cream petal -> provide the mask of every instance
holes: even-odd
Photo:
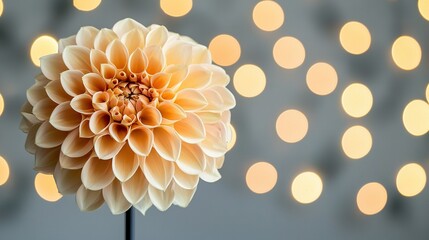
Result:
[[[125,197],[122,191],[121,183],[117,180],[114,180],[110,185],[103,189],[103,196],[112,213],[112,214],[116,215],[121,214],[127,211],[131,206],[131,205]]]
[[[29,103],[33,106],[34,106],[39,102],[43,100],[48,98],[48,96],[45,89],[45,85],[39,84],[35,84],[29,88],[26,92],[27,99]]]
[[[166,126],[161,127],[153,128],[154,138],[154,147],[158,153],[161,157],[168,161],[176,161],[179,157],[181,150],[181,145],[182,143],[179,137],[173,128]]]
[[[165,190],[160,190],[151,185],[149,185],[148,189],[148,193],[151,200],[153,204],[158,210],[163,211],[167,210],[172,204],[174,199],[174,193],[173,188],[171,183]]]
[[[86,48],[87,47],[75,46],[69,46],[64,49],[63,56],[63,60],[68,69],[73,70],[79,70],[85,72],[91,72],[92,68],[91,69],[90,54],[90,49]]]
[[[139,48],[136,49],[136,50],[132,52],[129,59],[128,66],[129,71],[136,74],[140,74],[144,72],[146,69],[148,65],[148,60],[146,56],[143,51]]]
[[[187,88],[196,89],[202,89],[206,87],[210,84],[212,76],[212,72],[202,65],[197,65],[193,64],[189,66],[188,73],[186,77],[182,82],[179,88],[180,89],[189,89]]]
[[[42,72],[44,76],[50,80],[59,80],[60,78],[60,74],[65,71],[67,70],[67,68],[63,60],[62,55],[62,54],[57,53],[59,54],[53,54],[44,56],[40,58],[40,67]]]
[[[205,168],[203,173],[201,175],[200,173],[200,178],[205,181],[210,183],[218,181],[221,177],[221,176],[217,168],[216,167],[216,159],[211,157],[207,157],[207,163],[206,168]]]
[[[44,73],[39,73],[41,74],[36,75],[35,80],[35,84],[38,85],[42,86],[46,86],[51,80],[46,77],[46,76],[42,74]]]
[[[109,109],[108,104],[109,106],[110,97],[108,92],[98,92],[94,94],[92,98],[92,104],[95,109],[98,110],[108,111]]]
[[[154,148],[149,155],[144,159],[143,166],[143,171],[146,178],[151,185],[156,188],[161,190],[165,190],[171,182],[173,178],[174,172],[174,163],[169,161],[164,160],[157,152]]]
[[[83,74],[81,71],[75,70],[68,70],[62,73],[61,74],[61,84],[65,92],[69,95],[73,97],[85,93],[86,91],[82,81]]]
[[[192,49],[192,58],[191,63],[194,64],[210,64],[212,63],[212,59],[210,51],[207,48],[207,47],[200,45],[194,45]]]
[[[157,109],[154,107],[150,106],[146,106],[144,109],[137,114],[137,117],[139,124],[143,125],[149,128],[153,128],[158,126],[161,124],[162,120],[162,116],[158,109]]]
[[[113,40],[108,46],[106,50],[106,55],[109,60],[112,64],[116,66],[117,69],[121,70],[126,68],[128,60],[128,51],[126,47],[118,40]]]
[[[84,85],[87,91],[92,95],[94,95],[96,92],[105,91],[107,87],[105,80],[98,74],[96,73],[87,73],[89,74],[85,74],[82,79]]]
[[[157,46],[162,47],[165,43],[167,41],[168,35],[168,30],[163,26],[157,26],[153,28],[152,28],[147,35],[146,40],[146,46]]]
[[[127,181],[122,183],[122,190],[125,197],[131,204],[138,204],[143,198],[147,192],[148,184],[148,182],[145,177],[141,169],[137,169],[137,170],[133,176],[128,180]]]
[[[104,79],[113,79],[116,75],[117,70],[116,69],[112,64],[102,64],[101,67],[101,74]]]
[[[92,191],[88,189],[86,189],[84,185],[81,185],[76,194],[76,202],[80,210],[85,212],[89,211],[93,211],[97,209],[103,205],[104,201],[103,195],[101,190],[96,191]]]
[[[89,127],[91,131],[95,134],[99,134],[106,130],[108,128],[112,121],[110,114],[106,111],[100,111],[102,110],[98,111],[97,111],[93,114],[92,115],[89,121]]]
[[[208,102],[204,95],[198,91],[194,89],[183,89],[177,93],[176,98],[174,103],[178,105],[184,109],[186,111],[196,111],[200,110],[204,108],[208,105]]]
[[[102,160],[96,157],[91,157],[85,164],[82,170],[81,177],[82,182],[84,186],[88,189],[93,191],[100,190],[106,187],[111,184],[115,177],[112,170],[112,160]]]
[[[90,49],[94,48],[94,41],[99,31],[97,28],[90,26],[84,26],[86,27],[81,27],[76,36],[76,41],[77,45],[85,47]]]
[[[52,125],[53,126],[59,130],[64,131],[70,131],[78,127],[80,123],[82,118],[80,114],[73,110],[72,106],[71,108],[70,102],[64,102],[56,107],[53,111],[50,117],[49,121]]]
[[[94,134],[90,129],[89,122],[89,118],[87,118],[81,121],[79,128],[79,137],[84,138],[91,138],[95,135]]]
[[[97,49],[91,49],[90,54],[90,59],[92,70],[92,71],[97,73],[101,73],[101,65],[104,64],[108,63],[108,61],[107,57],[104,52],[101,51]]]
[[[222,116],[220,112],[198,112],[196,113],[205,124],[213,124],[219,122],[217,121],[221,121],[221,116]]]
[[[150,199],[149,194],[145,194],[143,198],[137,203],[133,205],[134,207],[144,215],[145,215],[146,211],[152,206],[152,203]]]
[[[60,148],[61,147],[57,147],[55,148],[48,149],[42,148],[38,148],[35,153],[35,164],[34,168],[37,172],[41,172],[45,174],[53,174],[56,166],[59,160]]]
[[[174,102],[176,97],[176,95],[175,91],[169,88],[165,89],[159,96],[159,99],[164,102],[168,101],[169,102]]]
[[[170,78],[171,78],[171,74],[163,73],[157,73],[153,75],[150,80],[150,85],[151,87],[156,89],[159,91],[166,89],[169,84]]]
[[[79,135],[79,129],[75,129],[74,131],[70,132],[66,138],[65,139],[61,147],[61,151],[67,156],[77,158],[77,157],[81,157],[85,155],[92,150],[93,146],[93,139],[85,138],[80,138]]]
[[[203,152],[199,146],[194,144],[182,143],[182,147],[181,152],[179,158],[176,162],[177,166],[184,172],[188,174],[194,175],[198,175],[202,173],[204,170],[206,166],[206,158]]]
[[[22,112],[22,116],[23,116],[20,127],[20,129],[26,133],[28,133],[31,127],[32,127],[37,124],[41,123],[41,121],[36,118],[33,114],[29,113]]]
[[[71,102],[70,103],[71,108],[76,112],[81,114],[88,115],[92,114],[94,111],[94,109],[92,103],[92,97],[88,94],[82,94],[73,98]]]
[[[176,184],[174,186],[173,184],[174,200],[174,204],[179,206],[183,208],[185,208],[188,206],[192,199],[197,189],[196,187],[193,189],[186,189]]]
[[[147,156],[150,152],[152,148],[153,144],[153,132],[145,127],[138,127],[132,129],[128,138],[128,142],[132,150],[137,154],[141,156]]]
[[[89,159],[93,153],[92,150],[85,155],[80,157],[75,158],[67,156],[63,153],[61,151],[59,158],[59,162],[62,168],[67,169],[75,170],[80,169],[82,169],[85,164]]]
[[[227,109],[223,102],[222,96],[217,92],[211,89],[208,89],[204,91],[203,92],[204,97],[207,99],[208,105],[202,110],[207,111],[216,111],[221,112]]]
[[[212,72],[211,83],[212,86],[220,86],[224,87],[229,84],[230,80],[230,78],[228,74],[226,74],[225,70],[222,68],[218,66],[210,64],[206,64],[208,65],[203,65]]]
[[[53,112],[59,105],[58,105],[54,102],[48,98],[47,98],[38,102],[33,108],[33,113],[40,121],[44,121],[49,119],[53,113]]]
[[[135,30],[133,29],[138,29],[144,33],[148,32],[148,29],[144,26],[138,22],[130,18],[126,18],[122,20],[121,20],[116,23],[115,24],[112,29],[118,36],[123,36],[130,31]]]
[[[195,189],[198,184],[199,180],[199,176],[197,175],[191,175],[184,172],[176,165],[175,164],[174,176],[174,180],[176,184],[185,189]]]
[[[186,114],[184,110],[176,104],[169,102],[162,102],[162,103],[157,106],[159,107],[157,107],[163,118],[163,124],[170,124],[178,121],[182,119],[186,118]]]
[[[105,52],[107,47],[113,40],[118,39],[118,37],[115,32],[110,29],[109,29],[104,28],[100,30],[96,37],[94,41],[94,48],[101,51]]]
[[[25,147],[26,151],[32,154],[35,154],[38,148],[35,143],[35,139],[37,131],[40,126],[40,124],[37,124],[31,127],[30,127],[27,135],[25,143]]]
[[[77,192],[82,183],[81,180],[81,170],[74,170],[62,169],[60,165],[61,164],[57,164],[53,175],[59,192],[60,193],[64,195],[69,194],[73,194]]]
[[[236,102],[234,96],[227,88],[219,86],[215,86],[209,89],[216,91],[221,97],[223,101],[224,109],[231,109],[235,107],[236,106]]]
[[[139,163],[137,155],[133,151],[128,144],[124,144],[122,148],[117,155],[113,157],[112,168],[114,173],[116,177],[119,181],[124,182],[130,179],[134,174],[138,168],[139,167]]]
[[[205,125],[206,131],[206,137],[199,145],[205,154],[211,157],[219,157],[223,156],[226,152],[227,151],[226,126],[221,122],[219,122],[215,124],[207,124]]]
[[[186,65],[182,64],[173,64],[175,65],[170,65],[165,68],[164,72],[171,74],[171,77],[169,83],[168,88],[177,89],[186,77],[188,73],[188,68]]]
[[[166,63],[167,65],[176,64],[181,64],[188,65],[191,63],[192,57],[192,45],[188,43],[180,41],[175,41],[164,48],[166,48],[165,53]]]
[[[59,53],[62,53],[66,47],[72,45],[76,45],[76,35],[72,35],[72,36],[66,38],[60,39],[58,43]]]
[[[35,144],[40,147],[45,148],[52,148],[61,145],[68,134],[68,132],[66,132],[60,131],[55,128],[47,121],[46,121],[41,124],[41,125],[38,130],[35,139]]]
[[[226,156],[221,156],[223,157],[215,158],[215,167],[218,169],[222,168],[224,163],[225,157]]]
[[[130,53],[133,52],[137,49],[144,49],[145,45],[145,35],[143,31],[139,29],[133,29],[128,32],[123,36],[121,37],[121,41],[126,47]]]
[[[187,113],[187,117],[186,118],[179,121],[174,124],[174,128],[179,136],[184,142],[191,143],[198,143],[204,140],[206,134],[205,131],[204,125],[200,118],[195,114],[193,113]]]
[[[59,104],[63,102],[69,101],[72,99],[71,98],[64,90],[61,84],[61,81],[59,80],[54,80],[56,81],[52,81],[46,85],[46,92],[50,99],[54,101],[55,103]]]
[[[144,48],[144,52],[147,57],[148,61],[148,65],[147,70],[146,68],[147,73],[152,75],[156,73],[161,72],[165,65],[165,60],[164,55],[161,48],[158,46],[152,46]]]
[[[231,119],[231,113],[228,109],[227,111],[222,112],[221,117],[221,121],[226,125],[224,126],[228,126],[229,123],[230,125]],[[230,130],[230,128],[227,128],[227,130]]]
[[[114,157],[120,150],[122,147],[123,143],[119,143],[108,134],[94,138],[94,149],[97,155],[100,159],[110,159]]]
[[[113,122],[109,127],[109,132],[112,137],[118,142],[124,142],[128,137],[130,133],[129,127],[123,125],[115,122]]]

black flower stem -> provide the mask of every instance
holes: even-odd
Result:
[[[132,206],[130,209],[126,211],[125,216],[125,240],[134,240],[134,221],[135,217],[134,214],[134,210]]]

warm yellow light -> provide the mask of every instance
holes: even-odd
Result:
[[[334,68],[330,64],[322,62],[320,62],[313,65],[308,71],[306,76],[306,80],[308,88],[314,93],[318,95],[327,95],[334,91],[337,85],[338,81],[338,77],[336,72]]]
[[[246,176],[246,182],[249,189],[255,193],[260,194],[266,193],[273,189],[276,184],[277,180],[277,172],[274,166],[269,163],[265,162],[259,162],[252,165],[248,170]]]
[[[0,0],[0,16],[2,16],[4,9],[4,5],[3,0]]]
[[[91,11],[97,8],[100,4],[102,0],[73,0],[73,4],[78,10],[85,11]]]
[[[31,47],[30,54],[31,59],[33,63],[37,66],[40,66],[40,58],[46,55],[52,54],[58,52],[58,43],[56,39],[50,36],[44,35],[39,37],[33,42],[33,43]]]
[[[236,135],[236,131],[234,127],[230,124],[227,125],[230,127],[231,131],[231,140],[228,142],[227,147],[228,151],[232,149],[234,146],[236,142],[237,137]]]
[[[272,31],[276,30],[282,26],[284,22],[284,13],[282,8],[277,2],[273,1],[261,1],[257,4],[256,4],[253,10],[253,20],[257,27],[265,31]]]
[[[364,53],[369,49],[371,42],[371,36],[369,31],[367,27],[363,24],[356,21],[352,21],[347,23],[341,28],[339,36],[340,42],[343,48],[348,52],[352,54],[358,55]]]
[[[163,11],[168,15],[174,17],[180,17],[185,15],[189,12],[190,12],[193,6],[193,1],[191,0],[160,0],[160,6]]]
[[[276,131],[279,137],[284,141],[288,143],[295,143],[303,139],[307,133],[308,129],[308,121],[306,117],[303,113],[298,110],[292,109],[287,110],[280,114],[276,121]]]
[[[234,87],[239,94],[245,97],[254,97],[260,94],[264,90],[266,83],[266,79],[265,74],[262,69],[255,65],[250,64],[246,64],[238,68],[235,73],[233,79],[233,83]]]
[[[404,70],[412,70],[416,68],[420,63],[422,55],[421,47],[417,41],[413,38],[409,36],[402,36],[395,40],[392,46],[392,57],[396,65],[400,68]]]
[[[9,178],[10,172],[9,166],[7,162],[4,158],[0,156],[0,186],[5,184]]]
[[[241,50],[240,45],[236,38],[230,35],[222,34],[217,36],[212,39],[209,45],[209,49],[211,53],[212,58],[215,63],[222,66],[229,66],[237,62],[241,54]]]
[[[426,134],[429,130],[429,107],[428,103],[422,100],[416,99],[407,104],[403,112],[403,116],[402,117],[404,126],[409,133],[415,136],[420,136]]]
[[[423,17],[424,18],[429,21],[429,0],[419,0],[418,3],[418,8],[420,13]]]
[[[402,167],[399,171],[396,178],[396,185],[398,190],[403,196],[410,197],[418,195],[424,188],[426,184],[426,175],[425,171],[421,165],[415,163],[411,163]]]
[[[4,110],[4,100],[2,95],[0,93],[0,116],[1,116]]]
[[[304,204],[308,204],[313,202],[317,200],[320,196],[322,192],[323,188],[323,184],[321,178],[316,173],[312,172],[302,172],[293,180],[291,189],[293,197],[300,203]]]
[[[369,131],[365,127],[357,125],[358,126],[353,126],[346,130],[342,138],[341,145],[342,143],[342,148],[344,152],[349,158],[354,159],[358,159],[362,158],[368,154],[372,147],[372,137]]]
[[[52,175],[42,174],[43,173],[38,173],[35,178],[35,187],[36,191],[41,198],[47,201],[52,202],[58,201],[62,196],[58,191],[54,178]]]
[[[283,37],[278,40],[275,44],[273,50],[273,56],[276,63],[280,66],[286,69],[293,69],[298,67],[304,62],[305,56],[305,49],[302,43],[296,38],[287,36],[288,37]]]
[[[386,190],[382,184],[376,182],[372,182],[363,186],[359,191],[356,199],[358,208],[363,214],[368,215],[373,215],[379,213],[385,206],[387,202],[388,195]]]
[[[349,115],[356,118],[363,117],[369,112],[372,107],[373,101],[373,97],[371,92],[369,88],[362,84],[358,83],[353,83],[346,88],[343,93],[341,99],[342,106],[345,112]]]
[[[425,94],[426,98],[426,102],[427,100],[429,103],[429,83],[426,88]]]

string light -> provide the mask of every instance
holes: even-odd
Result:
[[[388,195],[386,190],[382,184],[376,182],[372,182],[363,186],[359,191],[357,195],[356,200],[358,208],[363,214],[368,215],[374,215],[380,212],[385,206],[387,202]]]
[[[95,9],[100,5],[102,0],[73,0],[73,4],[75,8],[81,11],[91,11]]]
[[[336,72],[334,68],[330,64],[323,62],[319,62],[310,67],[307,73],[306,78],[306,82],[309,89],[314,93],[318,95],[327,95],[333,92],[337,85],[338,81],[338,77]]]
[[[277,172],[274,166],[269,163],[265,162],[257,162],[250,167],[247,172],[246,177],[246,181],[247,185],[252,192],[259,194],[263,194],[268,192],[272,190],[276,184],[277,180]]]
[[[365,127],[357,125],[358,126],[353,126],[346,130],[342,138],[341,142],[342,148],[344,152],[349,158],[354,159],[358,159],[362,158],[368,154],[372,147],[372,137],[369,131]]]
[[[419,11],[423,18],[424,18],[429,21],[429,0],[419,0],[418,3],[418,7]]]
[[[400,68],[404,70],[412,70],[416,68],[420,63],[422,55],[421,48],[418,42],[413,38],[409,36],[402,36],[395,40],[392,46],[392,57],[396,65]]]
[[[293,69],[298,67],[304,62],[305,56],[305,49],[302,43],[297,39],[293,37],[287,36],[279,39],[275,44],[273,48],[273,56],[276,63],[280,66],[286,69]]]
[[[58,52],[58,43],[56,39],[50,36],[46,35],[41,35],[43,36],[38,37],[32,44],[30,51],[30,56],[32,61],[36,66],[40,66],[40,58],[46,55],[53,54]]]
[[[300,141],[304,138],[307,133],[308,129],[308,121],[306,117],[303,113],[298,110],[294,109],[289,109],[291,110],[287,110],[280,114],[276,121],[276,131],[279,137],[284,141],[288,143],[295,143]]]
[[[313,202],[317,200],[320,196],[322,192],[323,188],[323,184],[322,180],[319,175],[313,172],[304,172],[296,176],[292,183],[291,189],[292,195],[297,202],[304,204],[308,204]]]
[[[403,196],[410,197],[418,195],[424,188],[426,184],[426,175],[425,171],[422,166],[416,163],[411,163],[402,167],[399,171],[396,178],[396,185],[398,190]]]
[[[402,118],[405,129],[412,135],[417,136],[421,136],[425,134],[429,131],[429,107],[428,103],[422,100],[416,99],[407,104],[403,112]]]
[[[261,1],[256,4],[253,10],[253,21],[257,27],[264,31],[272,31],[276,30],[282,26],[284,21],[284,13],[282,8],[277,2],[273,1]]]
[[[352,54],[357,55],[361,54],[365,52],[369,49],[371,42],[371,36],[369,31],[367,27],[363,24],[356,21],[352,21],[347,23],[341,28],[339,36],[340,42],[343,48],[348,52]]]
[[[175,17],[181,17],[185,15],[190,12],[193,6],[193,1],[191,0],[179,0],[181,1],[175,0],[160,0],[160,6],[164,13],[170,16]]]
[[[372,107],[373,101],[373,97],[371,92],[368,87],[362,84],[358,83],[353,83],[346,88],[343,93],[341,99],[342,106],[345,112],[352,117],[358,118],[365,116],[369,112]]]
[[[238,68],[234,75],[233,79],[233,83],[234,87],[238,93],[244,97],[254,97],[259,95],[265,88],[266,83],[266,79],[265,74],[262,69],[255,65],[250,64],[246,64]]]
[[[212,39],[209,45],[209,49],[211,53],[213,61],[217,64],[221,66],[229,66],[235,64],[239,59],[241,54],[241,50],[240,45],[236,38],[230,35],[222,34],[217,36]]]

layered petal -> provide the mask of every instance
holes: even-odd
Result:
[[[174,180],[176,184],[185,189],[193,189],[197,186],[199,181],[199,177],[198,175],[194,175],[188,174],[184,172],[176,165],[175,164],[174,176]]]
[[[144,159],[143,166],[143,171],[146,178],[152,187],[162,190],[166,190],[173,178],[174,172],[174,163],[165,160],[153,149],[150,154]]]
[[[46,92],[50,99],[56,103],[59,104],[63,102],[69,101],[72,99],[71,98],[64,90],[61,84],[61,81],[57,80],[53,81],[52,81],[46,85],[45,90],[46,88]]]
[[[154,148],[161,157],[168,161],[176,161],[178,158],[180,154],[181,148],[182,143],[180,139],[173,128],[165,126],[166,127],[160,127],[153,129],[154,137]]]
[[[59,192],[60,193],[64,195],[67,194],[72,194],[77,192],[82,183],[81,180],[81,170],[75,170],[63,169],[60,164],[57,164],[53,175]]]
[[[144,127],[137,127],[132,129],[128,138],[128,143],[131,149],[137,154],[141,156],[147,156],[150,152],[152,148],[154,140],[153,134],[152,131]]]
[[[79,112],[74,111],[70,104],[70,102],[64,102],[56,107],[50,115],[49,122],[57,129],[63,131],[70,131],[78,127],[82,119],[81,114],[77,113]]]
[[[85,93],[86,91],[85,87],[84,87],[82,79],[84,74],[80,71],[76,70],[68,70],[61,73],[61,84],[65,92],[69,95],[73,97]]]
[[[138,157],[126,142],[118,153],[117,155],[113,157],[112,168],[114,173],[116,177],[119,181],[124,182],[130,179],[134,174],[138,168],[139,166],[139,161]]]
[[[94,41],[99,31],[97,28],[91,26],[87,26],[85,27],[81,27],[76,36],[76,41],[77,45],[85,47],[89,49],[95,48],[94,47]]]
[[[92,97],[88,94],[84,93],[86,94],[81,94],[73,98],[71,102],[70,103],[71,108],[76,112],[81,114],[88,115],[92,114],[94,111],[93,105],[92,102]]]
[[[180,106],[183,110],[187,111],[192,112],[198,111],[204,108],[208,105],[208,102],[204,95],[198,91],[194,89],[185,89],[178,92],[174,103]]]
[[[163,124],[170,124],[186,118],[186,114],[184,110],[176,104],[175,103],[167,102],[162,102],[162,103],[157,106],[159,107],[157,107],[163,118],[162,121]]]
[[[62,168],[67,169],[75,170],[78,169],[82,169],[85,164],[89,159],[92,156],[93,152],[91,151],[86,154],[86,155],[79,157],[70,157],[61,152],[59,156],[59,162]]]
[[[102,160],[96,157],[91,157],[85,164],[82,170],[81,177],[82,182],[84,186],[88,189],[93,191],[100,190],[108,186],[115,178],[112,168],[112,160]]]
[[[63,71],[67,70],[67,66],[66,66],[64,61],[63,60],[63,55],[58,53],[59,54],[55,54],[47,55],[45,56],[40,58],[40,64],[41,70],[44,76],[50,80],[58,80],[60,79],[60,75]]]
[[[96,153],[96,154],[100,159],[104,159],[104,160],[113,158],[120,150],[122,147],[123,143],[118,142],[108,134],[104,134],[106,135],[99,136],[94,139],[94,149]]]
[[[131,206],[131,205],[125,197],[122,191],[122,187],[120,182],[118,180],[114,180],[110,185],[103,189],[103,196],[112,213],[112,214],[117,215],[123,213],[128,210]]]
[[[55,128],[47,121],[44,121],[38,129],[37,132],[35,139],[35,144],[40,147],[45,148],[53,148],[58,146],[61,145],[68,134],[68,132],[60,131]]]
[[[147,106],[141,110],[137,115],[138,123],[146,127],[151,128],[157,127],[161,124],[162,120],[162,116],[160,112],[157,108],[151,106]]]
[[[63,60],[68,69],[73,70],[78,70],[84,72],[89,72],[93,69],[91,68],[90,55],[90,49],[86,48],[87,47],[75,46],[69,46],[64,49],[64,51],[62,54]]]
[[[192,113],[187,113],[187,117],[175,123],[174,124],[174,128],[179,136],[182,140],[183,141],[189,143],[198,143],[204,140],[206,136],[205,128],[203,123],[202,121],[196,114]]]
[[[96,73],[87,73],[89,74],[85,74],[82,79],[84,85],[87,91],[92,95],[93,95],[98,92],[105,91],[107,87],[105,80],[98,74]]]
[[[70,132],[66,138],[65,139],[61,147],[61,151],[67,156],[75,158],[81,157],[85,155],[91,151],[93,147],[93,140],[89,138],[80,138],[79,135],[79,129],[75,129],[74,131]]]
[[[143,199],[147,192],[148,186],[148,182],[146,178],[141,169],[137,169],[137,170],[133,176],[128,180],[127,181],[122,183],[122,191],[126,199],[132,204],[137,204]]]
[[[81,211],[92,211],[97,209],[103,205],[104,201],[103,195],[101,190],[95,191],[90,190],[84,187],[86,186],[82,185],[81,185],[78,190],[76,194],[76,201],[78,206]]]
[[[99,110],[92,114],[90,119],[89,122],[89,127],[91,131],[95,134],[99,134],[107,130],[112,121],[111,115],[106,111]]]
[[[184,208],[188,206],[194,195],[197,189],[196,187],[192,189],[186,189],[176,184],[174,186],[173,184],[174,200],[174,204]]]
[[[42,173],[49,174],[53,174],[53,173],[58,162],[60,151],[60,147],[55,147],[57,148],[44,149],[46,148],[38,148],[35,152],[35,161],[34,170],[35,170]]]
[[[165,190],[161,190],[151,185],[149,185],[148,189],[148,193],[152,202],[155,207],[161,211],[165,211],[166,210],[172,205],[174,198],[173,184],[170,184]]]
[[[206,167],[206,156],[198,145],[192,144],[183,143],[182,146],[181,152],[179,158],[176,162],[177,166],[184,172],[191,175],[198,175],[202,173]]]

